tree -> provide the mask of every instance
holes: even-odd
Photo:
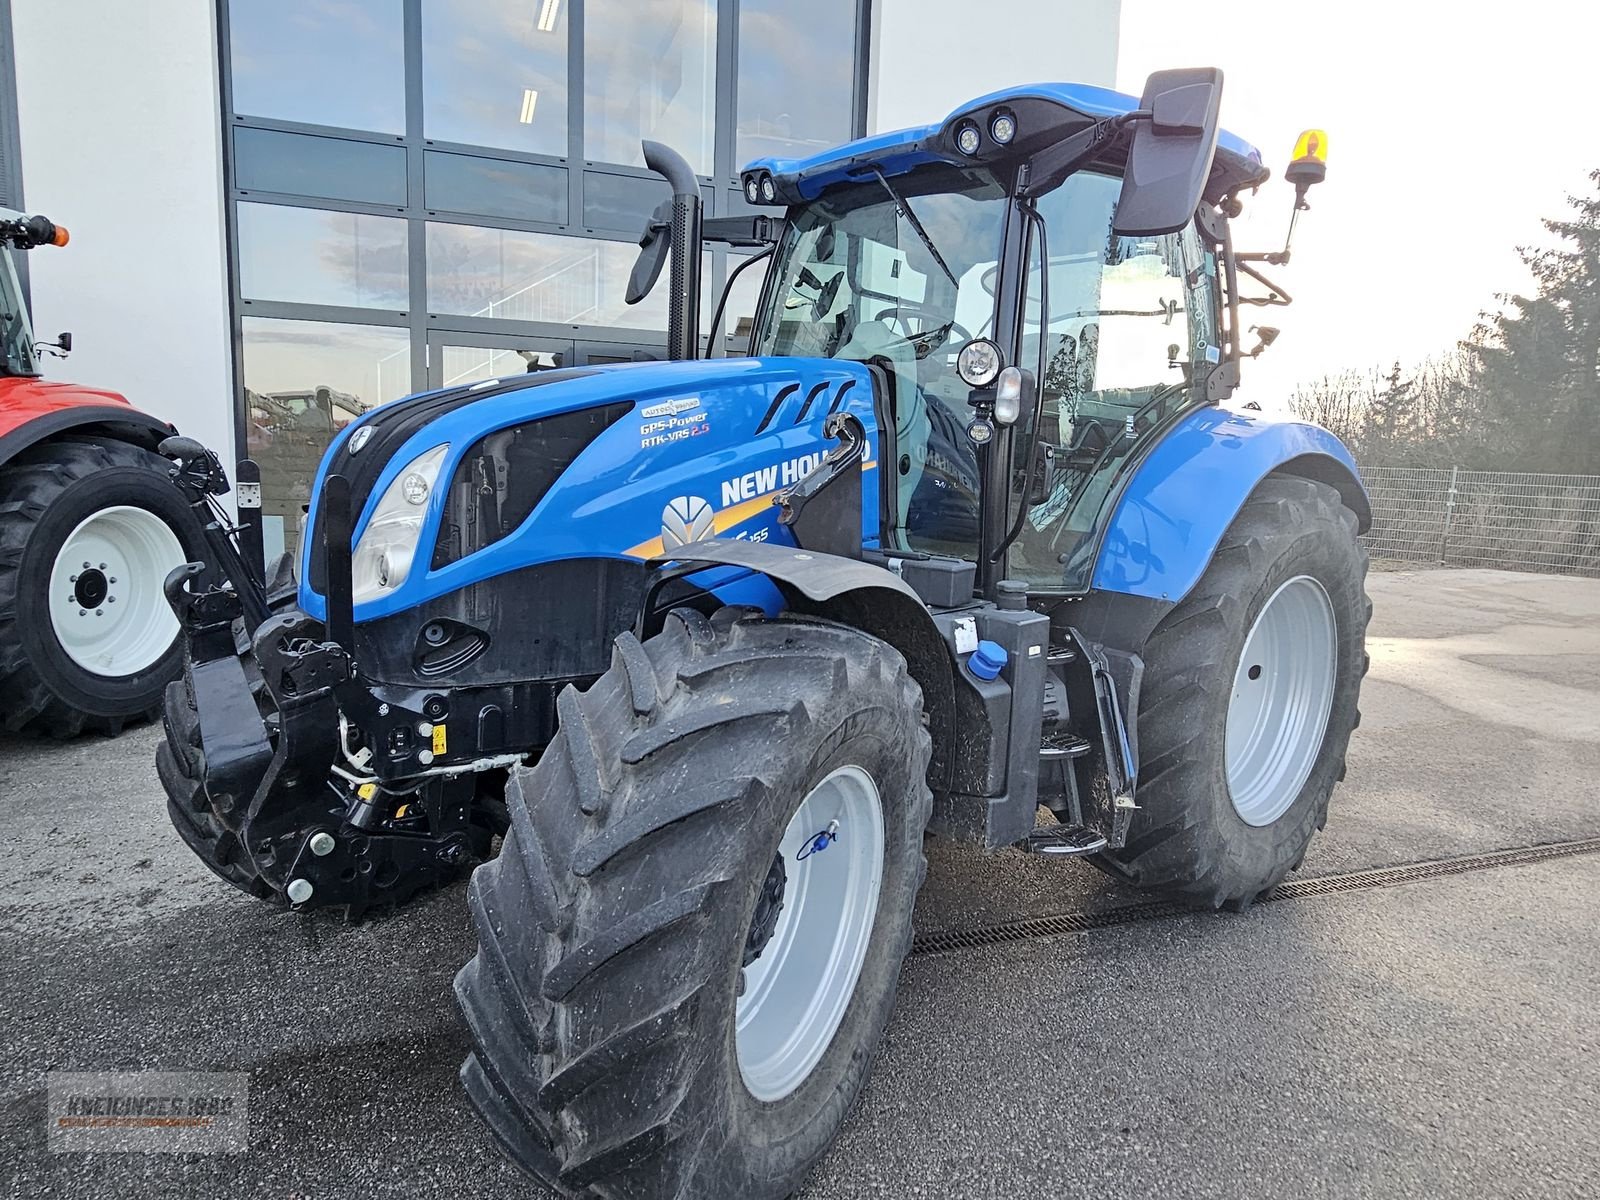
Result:
[[[1418,412],[1414,383],[1404,377],[1400,363],[1395,360],[1381,387],[1372,393],[1365,407],[1361,441],[1367,454],[1375,461],[1397,463],[1410,456],[1409,452],[1422,441],[1423,423]]]
[[[1600,474],[1600,169],[1588,176],[1596,188],[1593,196],[1569,197],[1570,219],[1542,222],[1559,240],[1557,247],[1518,250],[1534,277],[1533,295],[1500,295],[1501,311],[1486,314],[1452,352],[1428,358],[1407,373],[1397,361],[1388,372],[1348,370],[1299,387],[1289,403],[1297,415],[1323,425],[1342,438],[1364,465],[1459,466],[1478,469],[1573,474]]]
[[[1571,218],[1542,222],[1564,244],[1544,249],[1518,248],[1535,281],[1534,294],[1504,296],[1502,312],[1486,315],[1463,346],[1468,353],[1471,388],[1477,395],[1480,418],[1501,469],[1566,473],[1600,473],[1600,169],[1589,174],[1595,194],[1568,197]]]

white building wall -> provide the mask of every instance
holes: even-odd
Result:
[[[29,255],[34,324],[43,337],[72,330],[75,349],[67,360],[45,359],[46,372],[53,377],[111,389],[215,449],[232,472],[234,431],[214,0],[12,0],[23,185],[26,206],[68,226],[72,242],[63,250],[40,248]]]
[[[868,132],[876,132],[937,122],[967,100],[1012,85],[1037,82],[1078,82],[1110,87],[1115,85],[1121,0],[874,0],[869,68]]]

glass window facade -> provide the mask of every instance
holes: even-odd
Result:
[[[271,300],[298,303],[404,310],[408,307],[408,224],[400,218],[265,204],[240,203],[236,211],[240,295],[244,301]]]
[[[243,126],[234,129],[235,184],[243,192],[269,191],[400,208],[405,207],[407,192],[407,155],[403,145],[360,141]]]
[[[806,157],[839,142],[838,130],[851,125],[855,56],[846,49],[853,46],[858,17],[856,0],[814,0],[802,5],[789,0],[741,0],[739,17],[736,138],[735,160],[741,165],[763,156]]]
[[[319,456],[336,429],[369,406],[455,378],[662,356],[667,322],[665,280],[638,306],[623,302],[643,223],[668,188],[642,167],[641,139],[659,140],[682,152],[700,175],[708,218],[746,212],[736,176],[744,160],[766,153],[806,154],[859,134],[864,128],[866,67],[859,53],[871,0],[820,0],[803,11],[774,0],[217,0],[225,48],[223,87],[241,452],[263,459],[270,544],[291,544]],[[742,353],[763,269],[744,277],[723,323],[726,345]],[[734,256],[719,248],[705,254],[702,333]]]
[[[642,166],[641,140],[646,138],[667,144],[678,150],[700,175],[712,173],[714,157],[718,0],[588,0],[585,6],[584,158]]]
[[[405,130],[405,74],[402,0],[227,0],[233,111],[239,115],[399,134]]]
[[[263,488],[263,527],[270,550],[293,549],[298,543],[299,524],[322,453],[336,433],[367,410],[410,392],[409,335],[405,329],[310,321],[246,317],[241,320],[242,374],[245,409],[245,449],[261,467]]]
[[[560,156],[568,152],[567,88],[570,0],[422,0],[422,69],[424,132],[431,139]]]

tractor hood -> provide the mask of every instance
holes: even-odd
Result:
[[[311,497],[311,523],[301,551],[301,608],[325,618],[324,483],[335,472],[351,482],[353,544],[358,552],[387,494],[392,515],[403,499],[421,512],[398,509],[421,528],[402,583],[376,596],[356,594],[356,621],[379,619],[530,565],[582,557],[641,561],[674,546],[714,535],[793,544],[787,529],[777,523],[773,494],[806,474],[828,447],[821,430],[828,413],[848,410],[862,422],[870,439],[866,467],[875,482],[878,429],[868,368],[849,361],[784,357],[625,364],[529,374],[413,396],[368,412],[341,432],[324,456]],[[499,470],[527,512],[512,528],[473,531],[474,513],[461,520],[463,496],[495,487],[481,472],[508,443],[520,447]],[[863,539],[875,545],[879,527],[878,487],[873,483],[863,496]]]

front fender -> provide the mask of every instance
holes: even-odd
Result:
[[[1209,563],[1225,530],[1262,479],[1274,471],[1300,475],[1333,485],[1357,516],[1362,532],[1371,525],[1370,504],[1353,457],[1340,440],[1319,425],[1209,407],[1190,413],[1141,461],[1123,487],[1101,544],[1093,576],[1094,589],[1177,603],[1195,586]]]
[[[947,787],[956,718],[955,686],[950,653],[926,605],[898,575],[871,563],[778,544],[714,538],[662,553],[650,560],[655,567],[674,562],[743,569],[765,576],[779,589],[787,610],[825,617],[851,626],[894,646],[907,661],[908,670],[921,688],[933,746],[929,779],[936,789]],[[723,595],[724,602],[740,603]]]

